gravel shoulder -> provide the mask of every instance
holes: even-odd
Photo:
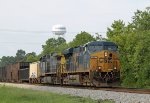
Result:
[[[6,83],[0,83],[0,85],[10,86],[15,87],[29,89],[35,90],[48,91],[53,93],[64,94],[68,94],[74,96],[87,97],[91,98],[95,100],[103,100],[107,99],[115,101],[117,103],[150,103],[150,94],[141,94],[131,93],[115,92],[111,91],[97,90],[82,89],[72,88],[55,87],[47,86],[40,86],[24,84],[20,84]]]

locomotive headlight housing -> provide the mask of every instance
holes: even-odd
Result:
[[[104,56],[107,57],[108,55],[108,53],[106,52],[104,52]]]
[[[99,65],[96,70],[99,71],[103,70],[102,69],[101,65],[100,67]]]
[[[97,68],[100,70],[103,68],[100,66]]]
[[[115,70],[118,68],[114,67],[114,71]]]

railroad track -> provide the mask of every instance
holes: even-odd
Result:
[[[56,84],[57,85],[47,84],[33,84],[36,85],[41,86],[39,85],[44,86],[49,86],[56,87],[71,88],[84,89],[99,90],[109,91],[120,92],[130,93],[145,94],[150,94],[150,89],[145,89],[135,88],[131,88],[117,87],[96,87],[92,86],[91,88],[91,86],[87,86],[75,85],[65,85],[61,86]],[[31,85],[33,85],[32,83]]]
[[[145,89],[131,88],[117,87],[113,87],[111,88],[95,88],[95,90],[101,90],[110,91],[121,92],[132,93],[145,94],[150,94],[150,89]]]
[[[84,89],[95,90],[101,90],[108,91],[121,92],[130,93],[145,94],[150,94],[150,89],[145,89],[131,88],[117,87],[100,87],[88,86],[74,85],[64,85],[62,86],[58,84],[52,85],[54,84],[36,84],[22,83],[14,83],[17,84],[25,84],[29,85],[42,86],[48,86],[55,87],[70,88]]]

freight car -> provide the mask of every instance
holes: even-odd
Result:
[[[6,68],[6,81],[4,82],[12,82],[12,76],[11,65],[8,65],[4,68]]]
[[[102,41],[96,41],[85,44],[85,45],[73,48],[70,48],[66,50],[61,54],[55,53],[46,55],[40,58],[40,68],[43,76],[42,77],[42,81],[48,80],[49,83],[55,84],[59,84],[63,85],[65,84],[84,85],[104,86],[112,86],[118,84],[120,77],[120,64],[118,56],[117,48],[116,44],[112,42]]]
[[[19,62],[17,63],[8,65],[5,67],[1,67],[0,70],[0,78],[2,78],[1,81],[8,82],[28,82],[29,80],[29,62]]]
[[[1,82],[6,81],[6,68],[4,67],[0,67],[0,80]]]

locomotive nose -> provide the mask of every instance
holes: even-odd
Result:
[[[117,58],[113,51],[105,51],[104,54],[104,60],[103,71],[107,72],[111,72],[116,71],[118,67],[117,68],[117,63],[116,58]]]

